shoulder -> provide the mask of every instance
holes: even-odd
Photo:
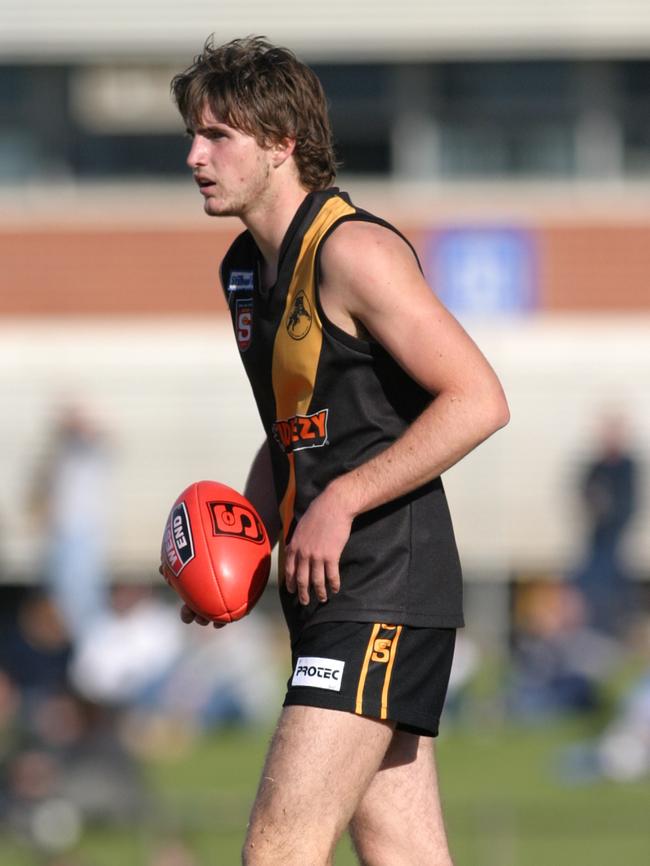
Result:
[[[383,294],[392,294],[396,285],[416,285],[424,282],[415,253],[405,239],[394,230],[384,225],[362,220],[348,220],[338,225],[323,245],[320,258],[321,286],[327,292],[345,297],[345,307],[354,314],[359,314],[363,308],[376,305]]]
[[[416,262],[412,249],[402,236],[395,230],[379,223],[363,220],[355,219],[344,221],[337,225],[324,243],[321,253],[321,261],[326,265],[345,268],[351,265],[358,267],[360,263],[367,264],[405,260],[410,264]]]

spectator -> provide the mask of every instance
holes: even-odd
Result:
[[[646,670],[630,687],[622,700],[614,717],[598,738],[590,742],[575,744],[564,750],[561,756],[561,774],[563,779],[570,782],[587,782],[605,778],[620,782],[637,782],[650,777],[650,668]]]
[[[196,630],[191,632],[183,627],[175,608],[161,601],[148,587],[118,586],[113,589],[111,606],[77,645],[70,668],[71,678],[79,692],[89,699],[104,704],[138,710],[140,715],[168,719],[187,726],[189,731],[210,728],[229,722],[254,722],[267,719],[277,685],[274,665],[268,649],[272,639],[263,616],[256,612],[238,623],[236,628],[224,630],[218,634]]]
[[[40,520],[46,538],[45,581],[73,639],[77,640],[106,604],[106,565],[108,526],[107,504],[109,497],[107,489],[110,465],[110,453],[105,435],[86,409],[74,406],[63,409],[55,429],[50,449],[38,472],[32,493],[32,510]]]
[[[509,708],[515,716],[528,720],[540,720],[567,713],[589,712],[599,707],[601,685],[619,657],[618,643],[589,627],[584,600],[575,587],[558,579],[527,584],[519,589],[514,612],[515,630],[513,656],[513,671],[508,693]]]
[[[582,481],[581,494],[588,527],[588,539],[585,559],[576,576],[577,584],[586,599],[591,625],[610,634],[618,634],[628,619],[632,604],[628,570],[621,552],[622,541],[637,507],[638,464],[628,445],[625,424],[621,418],[609,417],[604,420],[596,453],[587,465]]]

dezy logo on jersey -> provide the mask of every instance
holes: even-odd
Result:
[[[291,685],[313,687],[340,692],[345,661],[315,657],[300,657],[297,661]]]
[[[213,526],[214,535],[228,535],[238,537],[259,544],[264,541],[265,531],[260,521],[251,509],[239,504],[215,501],[209,503]]]
[[[190,523],[185,504],[181,502],[173,508],[165,528],[164,537],[164,555],[170,569],[177,578],[183,569],[194,557],[194,549]]]
[[[235,308],[235,328],[237,341],[240,352],[244,352],[249,348],[252,338],[253,312],[253,298],[237,298]]]
[[[309,415],[297,415],[285,420],[277,420],[273,425],[273,434],[276,440],[284,450],[287,453],[308,448],[321,447],[328,444],[327,424],[328,420],[328,408]]]

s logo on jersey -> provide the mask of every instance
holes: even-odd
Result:
[[[213,535],[226,535],[238,537],[259,544],[263,542],[265,537],[265,531],[259,520],[252,510],[240,504],[219,501],[209,503],[213,526]]]
[[[273,436],[286,453],[292,452],[309,448],[321,447],[328,444],[327,424],[328,420],[328,408],[309,415],[297,415],[285,420],[277,420],[273,425]]]
[[[304,292],[300,291],[294,301],[289,314],[286,320],[286,326],[289,336],[296,340],[300,340],[304,338],[310,330],[312,322],[312,313],[310,304]]]
[[[237,342],[240,352],[244,352],[249,348],[252,338],[253,314],[253,298],[237,298],[235,308],[235,327]]]

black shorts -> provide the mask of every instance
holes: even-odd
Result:
[[[342,710],[374,718],[395,721],[397,729],[437,737],[439,721],[447,690],[454,649],[456,630],[451,628],[425,628],[381,623],[328,622],[307,627],[301,634],[292,650],[293,673],[288,682],[284,706],[303,705]]]

